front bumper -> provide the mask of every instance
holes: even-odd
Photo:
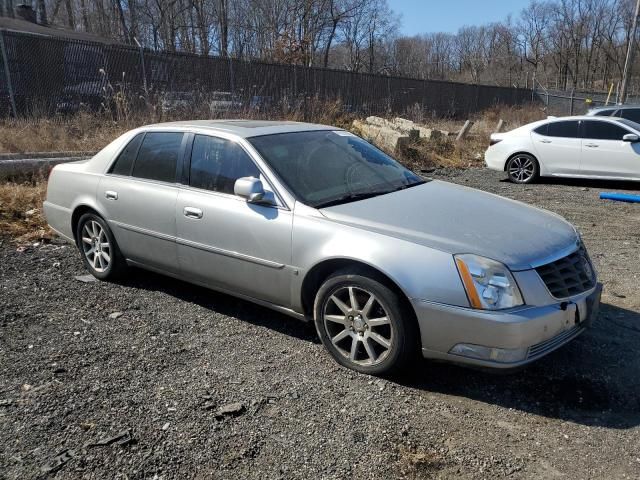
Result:
[[[590,327],[597,317],[602,289],[602,285],[598,283],[593,289],[563,302],[545,306],[526,306],[504,311],[485,311],[432,303],[421,300],[412,301],[420,325],[423,357],[481,367],[502,369],[519,367],[535,361],[572,340]],[[514,361],[497,361],[466,356],[451,353],[452,348],[459,344],[487,347],[493,349],[512,351],[518,350],[523,352],[521,359]]]

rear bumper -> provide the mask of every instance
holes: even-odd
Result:
[[[500,171],[505,171],[506,158],[497,146],[498,144],[495,146],[490,147],[486,150],[484,158],[486,166],[490,169]]]
[[[69,241],[74,242],[73,238],[74,236],[71,226],[72,211],[64,207],[45,201],[43,204],[43,211],[46,219],[50,227],[57,233]]]
[[[527,307],[498,312],[489,312],[426,302],[417,299],[412,302],[418,318],[421,334],[423,357],[456,363],[494,369],[505,369],[521,367],[544,356],[569,342],[589,328],[597,316],[602,288],[602,284],[597,284],[593,289],[564,302],[541,307]],[[452,349],[459,344],[484,347],[511,352],[519,352],[516,360],[502,361],[467,356],[451,353]]]

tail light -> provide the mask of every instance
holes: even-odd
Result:
[[[490,141],[490,146],[492,146],[500,142],[501,141],[503,140],[501,139],[495,139],[491,138]]]

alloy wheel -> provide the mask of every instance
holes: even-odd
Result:
[[[82,241],[83,252],[89,264],[97,272],[101,273],[106,271],[111,261],[112,248],[103,227],[96,220],[89,220],[84,224],[81,237]]]
[[[338,289],[329,297],[324,306],[323,313],[324,327],[332,344],[339,353],[351,362],[364,366],[372,366],[381,363],[388,355],[393,345],[394,339],[394,329],[390,317],[382,304],[374,294],[357,286],[346,286]]]
[[[509,174],[511,178],[520,183],[524,183],[531,179],[534,175],[535,171],[535,167],[533,162],[530,158],[523,156],[518,156],[511,161],[509,165]]]

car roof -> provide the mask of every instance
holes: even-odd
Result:
[[[188,129],[208,130],[229,133],[244,138],[283,133],[287,133],[309,131],[332,130],[342,130],[336,127],[325,125],[288,121],[237,120],[194,120],[192,121],[186,121],[168,122],[150,125],[143,127],[144,130],[165,129],[171,128]]]
[[[539,122],[550,121],[578,121],[582,120],[597,121],[603,121],[618,122],[623,119],[619,117],[603,116],[598,117],[594,117],[589,115],[578,115],[574,116],[565,116],[549,117]]]
[[[633,104],[617,105],[613,105],[592,107],[589,111],[613,110],[628,109],[636,109],[640,108],[640,104]]]

